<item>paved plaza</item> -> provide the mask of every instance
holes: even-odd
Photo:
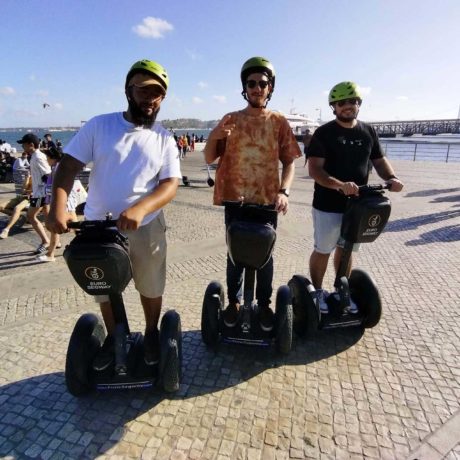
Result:
[[[168,396],[157,390],[95,393],[78,400],[67,392],[64,380],[65,355],[69,338],[78,317],[85,312],[99,312],[96,304],[73,282],[62,257],[62,248],[55,263],[37,264],[32,253],[40,241],[28,224],[0,243],[0,457],[7,459],[246,459],[250,460],[319,459],[460,459],[460,164],[393,161],[397,173],[407,185],[402,193],[390,195],[394,207],[386,231],[372,244],[362,245],[355,264],[372,275],[380,288],[384,309],[379,325],[361,334],[351,329],[320,332],[314,340],[294,340],[292,353],[282,357],[272,350],[221,344],[217,353],[206,348],[201,340],[200,326],[203,295],[210,280],[225,282],[226,251],[222,208],[212,206],[212,189],[206,185],[207,175],[201,152],[193,152],[182,163],[183,174],[189,177],[190,187],[181,186],[173,203],[167,206],[168,272],[163,311],[173,307],[181,314],[183,337],[183,377],[179,392]],[[287,216],[280,217],[275,253],[275,289],[297,273],[306,275],[312,245],[311,204],[313,183],[299,158]],[[132,330],[144,330],[143,316],[136,292],[130,283],[124,294]],[[0,184],[0,199],[12,195],[12,184]],[[332,288],[333,272],[328,270],[325,288]],[[64,243],[72,237],[64,234]],[[378,181],[374,173],[370,182]],[[2,215],[0,225],[7,221]]]

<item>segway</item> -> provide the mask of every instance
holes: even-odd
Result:
[[[144,336],[139,332],[131,332],[128,323],[122,293],[132,278],[131,264],[128,252],[129,240],[116,229],[116,222],[108,216],[106,220],[85,221],[70,223],[68,227],[76,229],[76,236],[65,249],[63,256],[75,280],[86,293],[92,295],[108,295],[110,300],[116,325],[114,340],[115,357],[113,363],[107,368],[101,371],[94,370],[92,363],[105,339],[104,323],[97,315],[90,313],[83,314],[77,322],[71,335],[66,356],[65,379],[68,390],[73,396],[83,396],[93,389],[104,390],[161,387],[167,392],[178,391],[181,377],[182,351],[181,323],[179,314],[173,310],[167,311],[162,318],[160,328],[160,360],[158,364],[147,365],[144,360],[143,344]]]
[[[244,267],[243,293],[243,301],[240,307],[237,324],[233,327],[226,327],[223,318],[223,312],[225,308],[225,300],[224,289],[219,281],[214,281],[209,284],[205,292],[202,309],[201,327],[202,339],[207,346],[215,349],[221,340],[227,343],[232,343],[268,347],[274,340],[279,353],[288,354],[292,345],[292,315],[291,294],[288,285],[282,286],[277,290],[273,330],[265,332],[260,326],[258,319],[258,306],[254,298],[255,294],[256,272],[267,264],[272,254],[276,238],[276,232],[272,225],[257,222],[257,215],[263,212],[276,212],[273,206],[255,205],[256,204],[226,202],[225,205],[237,206],[241,207],[246,215],[255,217],[255,221],[247,220],[233,220],[228,227],[226,237],[229,256],[233,263]]]
[[[325,299],[329,310],[327,314],[321,313],[316,300],[316,291],[310,280],[301,275],[295,275],[288,283],[292,294],[293,312],[293,329],[299,336],[304,337],[312,336],[319,329],[329,329],[355,326],[367,328],[371,328],[377,325],[381,317],[382,307],[379,291],[375,282],[370,275],[360,269],[353,269],[348,279],[346,275],[354,243],[371,243],[380,235],[389,219],[391,208],[390,200],[384,194],[383,189],[390,189],[387,185],[365,185],[359,187],[359,197],[349,197],[342,221],[341,234],[345,242],[341,259],[334,283],[335,291]],[[358,313],[350,313],[350,298],[358,307]]]

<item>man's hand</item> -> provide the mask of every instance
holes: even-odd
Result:
[[[396,178],[393,178],[386,181],[390,186],[390,191],[393,192],[399,192],[403,189],[404,185],[400,180]]]
[[[50,232],[60,234],[68,232],[69,230],[67,226],[67,222],[71,221],[66,211],[62,212],[59,212],[55,210],[51,209],[47,216],[45,223],[46,227]]]
[[[284,216],[287,213],[288,209],[288,198],[285,194],[278,193],[275,203],[275,209],[278,213],[282,212]]]
[[[343,183],[338,187],[338,191],[342,192],[343,194],[347,196],[352,195],[358,195],[359,193],[359,187],[353,182],[347,182]]]
[[[130,207],[132,208],[128,208],[121,213],[117,221],[117,228],[121,231],[131,230],[133,231],[139,229],[144,218],[145,214],[141,209],[134,207]]]
[[[228,115],[224,116],[218,124],[212,131],[212,137],[216,140],[225,139],[231,135],[235,128],[236,124],[232,122],[232,117],[229,113]]]

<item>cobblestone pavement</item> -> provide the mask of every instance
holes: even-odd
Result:
[[[175,200],[167,209],[169,252],[169,268],[164,310],[174,307],[181,315],[183,334],[183,377],[179,393],[167,396],[159,391],[124,391],[92,394],[77,400],[66,391],[63,371],[68,340],[77,319],[84,312],[98,312],[95,304],[72,280],[61,256],[54,264],[35,264],[32,253],[39,240],[28,225],[0,242],[0,457],[10,459],[34,458],[39,459],[279,459],[409,459],[460,458],[460,361],[460,271],[460,164],[393,162],[407,186],[402,194],[391,194],[394,209],[385,233],[372,244],[363,245],[355,263],[376,278],[384,303],[384,314],[378,326],[361,334],[350,329],[320,333],[315,340],[295,340],[291,355],[282,358],[274,350],[222,345],[216,354],[206,349],[200,338],[201,307],[204,291],[211,280],[225,281],[225,250],[222,209],[211,206],[212,190],[206,184],[206,173],[200,152],[194,152],[183,163],[183,172],[191,181],[191,187],[181,187]],[[287,282],[295,272],[305,274],[312,241],[310,210],[312,184],[299,158],[288,216],[281,217],[275,253],[275,288]],[[136,293],[130,284],[124,294],[132,330],[143,330],[143,317]],[[0,198],[11,194],[12,186],[0,183]],[[332,287],[334,273],[327,271],[327,286]]]

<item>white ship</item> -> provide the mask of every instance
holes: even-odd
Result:
[[[297,140],[301,141],[304,135],[306,130],[309,129],[311,135],[316,128],[320,126],[318,122],[308,117],[307,115],[295,113],[291,110],[290,114],[285,114],[281,112],[287,120]]]

